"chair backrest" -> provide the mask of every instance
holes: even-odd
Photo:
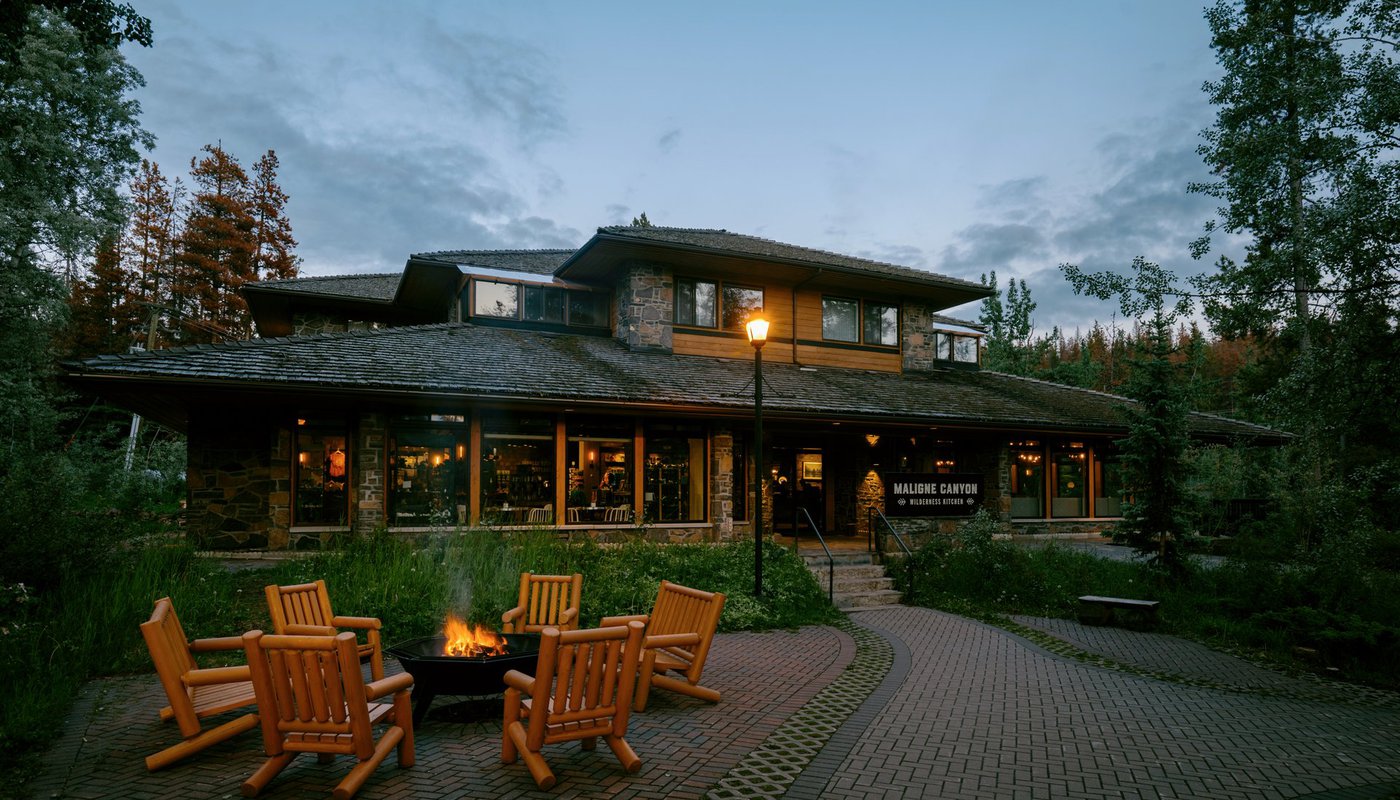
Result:
[[[303,625],[330,626],[334,617],[324,579],[312,583],[284,586],[270,585],[265,588],[266,597],[274,632],[278,634],[284,634],[288,625]]]
[[[609,507],[605,513],[605,521],[610,522],[627,522],[630,516],[630,509],[626,504],[613,507]]]
[[[567,518],[569,523],[576,523],[581,522],[581,509],[577,507],[569,507],[567,510]]]
[[[554,740],[574,739],[609,734],[621,737],[626,733],[645,625],[634,620],[626,627],[617,626],[569,631],[548,627],[542,632],[527,739],[529,748],[536,750],[544,744],[548,727],[555,727]]]
[[[198,667],[189,648],[189,644],[169,596],[156,601],[151,618],[140,627],[158,676],[183,736],[192,736],[200,730],[200,723],[191,697],[182,676]]]
[[[579,572],[571,575],[543,575],[525,572],[521,576],[518,607],[526,609],[524,616],[520,621],[518,630],[533,632],[552,626],[567,630],[577,627],[577,616],[568,621],[561,621],[560,616],[566,609],[579,607],[581,595],[582,576]]]
[[[655,606],[649,618],[647,632],[648,636],[684,633],[697,633],[700,641],[695,646],[668,648],[686,653],[690,666],[685,672],[689,682],[698,682],[703,671],[704,663],[720,618],[726,598],[724,594],[700,590],[663,580],[660,585]]]
[[[546,524],[552,521],[552,504],[547,504],[541,507],[530,509],[528,522],[534,524]]]
[[[268,755],[277,755],[288,750],[352,754],[364,761],[375,751],[368,704],[354,633],[346,632],[333,636],[277,636],[254,630],[242,635],[258,706],[264,742]]]

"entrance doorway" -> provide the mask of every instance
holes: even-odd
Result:
[[[828,529],[826,517],[826,485],[823,452],[820,447],[772,447],[768,478],[773,516],[774,533],[793,534],[795,524],[799,534],[810,532],[798,510],[804,508],[824,534]]]

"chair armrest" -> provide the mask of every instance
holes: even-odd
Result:
[[[371,682],[365,686],[367,699],[373,700],[393,693],[406,690],[412,687],[414,683],[413,677],[410,673],[403,672]]]
[[[184,673],[182,680],[188,687],[217,685],[251,680],[249,666],[221,667],[197,669]]]
[[[643,647],[649,649],[690,646],[700,644],[701,638],[697,633],[679,633],[677,634],[665,634],[648,636],[643,639]]]
[[[511,623],[515,620],[523,616],[526,610],[523,606],[517,606],[505,612],[501,618],[503,624],[507,625]]]
[[[599,627],[625,626],[632,621],[638,621],[647,624],[649,620],[649,615],[645,614],[637,615],[624,615],[604,617],[599,623]]]
[[[576,607],[572,607],[562,611],[559,616],[559,622],[562,624],[568,624],[574,622],[577,618],[579,614],[579,609]]]
[[[223,637],[199,639],[189,642],[189,649],[193,652],[206,652],[232,650],[243,650],[243,641],[241,636]]]
[[[342,627],[379,630],[382,626],[381,621],[377,618],[342,616],[334,616],[331,621],[332,625]]]
[[[533,695],[535,684],[535,678],[527,675],[517,670],[510,670],[503,677],[503,681],[508,687],[516,689],[527,695]]]
[[[284,630],[284,635],[295,636],[331,636],[336,635],[337,631],[334,627],[302,624],[288,624]]]

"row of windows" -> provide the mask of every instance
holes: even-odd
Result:
[[[1047,447],[1036,439],[1011,443],[1010,485],[1012,518],[1038,518],[1121,517],[1124,492],[1119,464],[1108,449],[1088,447],[1082,442],[1054,442]]]
[[[473,279],[463,291],[461,303],[474,317],[600,328],[609,326],[610,299],[606,293]],[[764,309],[764,289],[691,278],[678,278],[675,285],[674,318],[676,324],[741,332],[747,320]],[[898,348],[900,341],[900,311],[897,305],[862,299],[822,297],[822,338],[826,341]],[[935,334],[935,356],[941,360],[974,364],[978,363],[978,337],[941,332]]]
[[[492,281],[474,280],[464,289],[461,300],[463,309],[471,308],[472,316],[509,320],[602,328],[609,327],[610,296],[604,293],[547,286],[526,285]]]
[[[388,520],[395,526],[453,525],[467,522],[472,468],[478,471],[480,520],[491,525],[634,523],[638,512],[636,487],[640,484],[640,512],[645,522],[703,522],[707,516],[707,433],[701,426],[653,422],[643,426],[642,451],[636,452],[635,428],[632,419],[568,417],[563,425],[563,461],[558,458],[557,426],[554,416],[485,415],[481,421],[480,460],[469,464],[470,430],[463,414],[395,418],[388,439]],[[346,525],[350,464],[345,423],[298,420],[293,525]],[[556,486],[564,484],[564,508],[556,513]],[[742,480],[743,461],[735,466]]]

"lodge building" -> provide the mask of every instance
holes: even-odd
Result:
[[[66,362],[67,379],[187,435],[188,447],[187,530],[201,546],[218,549],[313,549],[349,532],[536,526],[608,536],[638,532],[665,540],[715,541],[752,535],[756,483],[764,493],[765,530],[804,532],[805,516],[826,535],[867,534],[879,510],[904,528],[938,529],[982,506],[1023,530],[1104,529],[1121,516],[1123,496],[1113,441],[1125,433],[1120,397],[980,369],[981,328],[943,313],[991,295],[985,286],[927,272],[718,230],[626,226],[602,228],[578,250],[462,251],[414,254],[400,274],[300,278],[243,287],[261,339]],[[754,353],[743,324],[760,312],[772,324],[763,357],[764,475],[754,475]],[[1207,440],[1276,441],[1276,431],[1221,417],[1194,413],[1191,434]],[[886,508],[887,487],[939,487],[937,476],[948,476],[963,499]]]

